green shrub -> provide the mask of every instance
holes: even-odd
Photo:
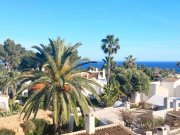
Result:
[[[0,129],[0,135],[15,135],[15,132],[14,131],[9,129],[3,128],[4,129]]]
[[[25,122],[21,124],[21,128],[22,127],[24,132],[26,135],[29,134],[33,133],[33,132],[35,129],[36,128],[34,123],[30,120],[26,121]]]
[[[50,133],[51,128],[50,130],[50,123],[47,121],[43,119],[33,119],[32,122],[34,123],[35,127],[35,129],[33,133],[35,134],[33,135],[46,134]]]
[[[131,103],[130,106],[131,110],[133,108],[138,108],[138,105],[134,103]]]
[[[21,110],[22,108],[22,106],[18,103],[14,103],[14,101],[10,100],[9,103],[10,111],[13,112],[17,112]]]
[[[85,128],[85,122],[83,117],[81,115],[79,118],[79,125],[77,126],[74,121],[74,131],[78,131],[86,129]],[[100,125],[100,120],[96,118],[95,119],[95,127],[101,126]]]

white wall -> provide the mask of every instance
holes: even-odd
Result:
[[[8,110],[9,108],[8,102],[9,98],[9,96],[4,95],[0,95],[0,108],[2,108]]]
[[[161,82],[161,86],[167,88],[169,90],[168,95],[169,97],[173,97],[174,95],[174,82]]]
[[[180,97],[180,85],[178,86],[174,89],[175,91],[175,97]]]

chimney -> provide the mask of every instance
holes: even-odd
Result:
[[[157,135],[168,135],[170,130],[169,126],[166,125],[158,128],[157,129]]]
[[[124,104],[125,108],[129,110],[130,108],[130,102],[125,102]]]
[[[170,108],[170,101],[169,97],[165,97],[167,98],[164,98],[164,103],[165,109],[169,110]]]
[[[145,135],[152,135],[152,131],[147,131],[146,130]]]
[[[91,113],[87,114],[86,113],[85,120],[85,129],[88,134],[94,134],[95,132],[95,119],[93,114]]]

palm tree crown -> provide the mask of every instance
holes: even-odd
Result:
[[[22,112],[25,112],[24,118],[29,118],[30,114],[34,111],[34,116],[36,116],[39,106],[42,102],[44,109],[49,109],[47,108],[52,107],[53,115],[53,122],[55,129],[55,133],[59,132],[60,127],[65,124],[69,121],[70,113],[74,113],[75,123],[78,124],[78,116],[77,107],[79,107],[83,116],[89,112],[88,98],[83,95],[82,91],[88,90],[92,93],[98,98],[97,94],[91,84],[101,86],[93,81],[87,79],[78,75],[83,71],[78,68],[81,66],[91,62],[86,59],[80,59],[80,57],[72,58],[77,49],[81,45],[78,43],[72,46],[72,45],[65,46],[65,42],[59,38],[54,41],[50,40],[50,44],[51,52],[48,50],[46,46],[42,45],[40,47],[36,46],[32,47],[36,49],[45,57],[46,61],[43,64],[43,70],[27,71],[25,72],[26,76],[26,80],[31,80],[30,84],[20,88],[19,93],[25,89],[30,89],[34,86],[38,84],[43,84],[42,88],[38,90],[34,90],[28,101],[26,103]]]

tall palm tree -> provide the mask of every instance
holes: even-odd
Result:
[[[95,90],[91,85],[101,86],[91,80],[89,80],[79,75],[82,71],[79,67],[86,64],[90,63],[92,62],[85,60],[79,58],[81,57],[76,57],[76,59],[72,58],[76,52],[78,47],[80,46],[80,42],[74,45],[65,46],[65,42],[59,38],[54,41],[50,40],[50,46],[52,51],[51,54],[43,44],[41,47],[35,46],[33,48],[37,49],[41,54],[45,56],[46,61],[43,65],[43,70],[27,71],[23,73],[27,81],[32,80],[29,84],[20,88],[18,92],[19,93],[25,89],[31,89],[33,90],[32,94],[25,104],[22,113],[25,112],[24,119],[28,119],[31,113],[34,112],[34,117],[36,117],[40,103],[42,103],[45,110],[52,106],[53,116],[54,134],[62,134],[61,129],[62,125],[68,123],[70,115],[72,112],[74,115],[76,125],[79,123],[78,116],[77,107],[79,107],[83,116],[89,112],[89,99],[82,93],[87,90],[94,94],[97,99],[99,100],[98,96]]]
[[[125,59],[123,63],[124,67],[127,68],[136,68],[136,65],[135,60],[137,59],[132,57],[134,56],[130,55],[127,57],[125,57]]]
[[[117,53],[118,49],[120,49],[119,43],[119,39],[118,38],[114,38],[114,35],[107,35],[105,39],[102,39],[102,43],[101,47],[104,53],[108,55],[107,58],[108,58],[108,62],[107,71],[108,71],[107,82],[109,85],[109,80],[111,72],[111,61],[110,63],[113,54]]]

